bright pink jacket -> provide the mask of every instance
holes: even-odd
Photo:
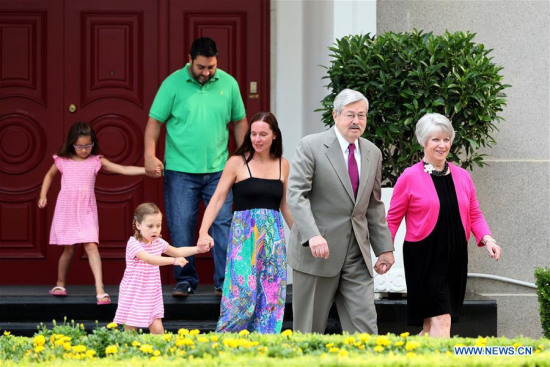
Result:
[[[405,170],[398,179],[394,189],[387,218],[388,225],[393,239],[404,216],[406,224],[405,241],[416,242],[425,238],[433,231],[439,215],[440,203],[431,176],[425,172],[422,161]],[[481,242],[483,236],[491,233],[481,210],[477,199],[474,185],[470,175],[467,171],[453,164],[449,164],[454,183],[457,196],[461,220],[464,228],[466,240],[469,240],[470,232],[474,233],[478,246],[484,246]]]

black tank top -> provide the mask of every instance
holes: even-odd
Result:
[[[280,172],[279,179],[272,179],[254,178],[245,159],[245,162],[249,172],[250,177],[244,180],[234,183],[232,188],[235,210],[240,211],[252,209],[266,209],[279,210],[281,201],[283,194],[283,184],[281,180],[281,159],[279,159],[279,170]]]

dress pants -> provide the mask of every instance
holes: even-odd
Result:
[[[351,333],[355,332],[377,334],[377,316],[374,301],[374,281],[370,274],[358,244],[353,235],[348,246],[346,257],[340,273],[333,277],[321,277],[293,270],[293,290],[292,294],[293,318],[293,330],[305,333],[324,333],[327,323],[328,315],[332,305],[335,301],[343,331]]]

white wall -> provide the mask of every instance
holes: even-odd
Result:
[[[271,5],[272,92],[271,107],[279,122],[284,137],[284,156],[292,160],[296,146],[302,136],[324,130],[325,126],[321,123],[321,113],[313,111],[321,107],[320,102],[330,91],[324,86],[329,82],[321,78],[327,74],[322,66],[330,66],[330,61],[328,48],[333,45],[336,39],[348,34],[376,32],[376,0],[272,0]]]

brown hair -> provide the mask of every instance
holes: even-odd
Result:
[[[260,112],[253,116],[250,122],[242,144],[233,155],[246,157],[248,155],[246,162],[249,162],[252,158],[254,154],[254,150],[250,135],[251,135],[251,129],[253,122],[262,121],[269,125],[276,138],[272,143],[270,149],[270,153],[273,157],[278,158],[282,157],[283,149],[282,136],[276,117],[270,112]]]
[[[143,241],[143,239],[140,232],[137,228],[136,223],[141,223],[146,215],[162,214],[160,210],[156,204],[149,202],[145,203],[141,203],[135,210],[132,224],[132,228],[134,231],[134,237],[139,241]]]

